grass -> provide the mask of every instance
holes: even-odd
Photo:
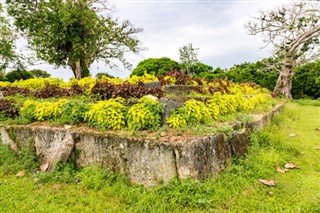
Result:
[[[0,212],[155,212],[320,212],[320,149],[320,131],[316,131],[315,128],[320,128],[320,107],[317,106],[320,101],[304,101],[287,103],[283,113],[273,120],[273,124],[267,127],[263,131],[252,135],[250,151],[245,158],[234,159],[232,165],[225,171],[216,177],[201,182],[190,180],[174,180],[169,184],[148,189],[135,185],[130,185],[124,177],[111,173],[94,166],[78,171],[70,163],[65,166],[60,166],[53,174],[46,174],[35,172],[34,167],[37,163],[32,155],[28,152],[20,157],[15,156],[7,147],[3,147],[0,152]],[[300,169],[291,170],[284,174],[277,173],[274,167],[278,165],[282,167],[288,162],[294,163],[300,166]],[[264,186],[257,181],[261,178],[277,180],[277,185],[273,187]],[[27,174],[16,179],[15,174],[22,169],[27,169]],[[293,132],[296,137],[288,137]]]

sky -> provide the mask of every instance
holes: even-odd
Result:
[[[127,54],[126,59],[131,63],[133,68],[141,61],[148,58],[153,58],[168,57],[179,62],[179,48],[188,43],[192,43],[194,47],[199,48],[198,53],[198,60],[203,63],[216,67],[227,68],[231,67],[235,64],[239,64],[245,62],[254,62],[272,55],[272,47],[263,49],[264,44],[261,36],[253,36],[248,34],[243,25],[253,17],[258,15],[261,10],[270,10],[290,1],[278,0],[242,1],[186,0],[115,0],[110,2],[114,11],[113,16],[117,17],[121,20],[129,20],[136,27],[143,28],[143,31],[135,36],[141,41],[145,50],[137,54]],[[90,68],[92,76],[99,72],[106,72],[116,77],[128,77],[132,70],[127,70],[120,66],[117,70],[112,70],[101,63],[94,63]],[[38,68],[49,71],[55,77],[63,78],[66,80],[72,77],[72,72],[69,68],[65,69],[60,67],[56,69],[48,64],[42,64],[37,66],[29,67],[29,69]]]

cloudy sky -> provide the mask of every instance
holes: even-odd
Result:
[[[244,24],[252,17],[257,16],[261,10],[269,10],[290,1],[277,0],[243,1],[237,1],[191,0],[115,0],[111,2],[115,11],[114,16],[122,20],[127,19],[136,27],[143,28],[143,32],[136,35],[146,49],[137,55],[128,54],[126,58],[134,67],[142,60],[148,58],[156,58],[165,56],[178,61],[179,59],[179,53],[178,49],[184,45],[190,43],[195,47],[199,48],[198,55],[199,61],[214,67],[218,67],[227,68],[239,63],[248,62],[254,62],[263,58],[271,55],[271,49],[260,49],[263,45],[261,36],[249,36],[244,28]],[[130,75],[131,70],[126,70],[120,67],[118,70],[112,70],[104,66],[104,63],[96,63],[91,66],[91,72],[93,76],[98,72],[107,72],[112,75],[120,77],[126,77]],[[72,70],[60,68],[56,70],[49,66],[44,64],[38,67],[49,71],[54,76],[66,79],[72,77]]]

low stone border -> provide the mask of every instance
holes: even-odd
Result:
[[[153,186],[163,182],[167,182],[176,176],[180,179],[192,178],[197,179],[202,179],[212,176],[226,168],[231,161],[232,156],[242,156],[247,152],[249,144],[249,136],[251,132],[264,126],[271,121],[272,117],[280,112],[283,104],[278,104],[271,112],[257,116],[243,128],[238,124],[233,125],[234,131],[232,138],[228,138],[223,134],[219,134],[193,137],[192,139],[182,139],[173,143],[147,139],[127,137],[109,133],[105,134],[98,131],[86,131],[79,129],[71,129],[70,126],[64,127],[51,127],[28,125],[1,127],[1,139],[3,144],[10,144],[11,148],[17,152],[23,147],[28,147],[33,148],[41,163],[41,171],[53,171],[57,162],[75,161],[78,167],[84,167],[89,165],[98,164],[105,168],[125,175],[134,183],[142,184],[145,186]]]

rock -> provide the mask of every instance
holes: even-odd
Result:
[[[150,82],[144,83],[144,87],[147,88],[154,88],[161,87],[161,83],[158,81],[153,81],[155,82]]]
[[[17,144],[10,138],[9,134],[5,128],[3,126],[0,131],[1,131],[1,138],[2,144],[7,145],[5,144],[9,144],[11,148],[14,152],[18,153],[19,151]]]
[[[168,98],[161,98],[159,101],[165,105],[165,107],[162,119],[165,124],[166,120],[170,115],[172,110],[176,109],[183,106],[183,102],[180,102],[172,100]]]
[[[71,131],[62,128],[38,127],[35,131],[35,140],[34,138],[35,143],[34,145],[36,149],[36,154],[40,159],[41,165],[40,167],[42,171],[47,171],[52,172],[58,162],[66,163],[73,149],[74,143],[73,137]]]
[[[147,97],[154,100],[158,101],[158,98],[152,95],[146,95],[146,97]]]

